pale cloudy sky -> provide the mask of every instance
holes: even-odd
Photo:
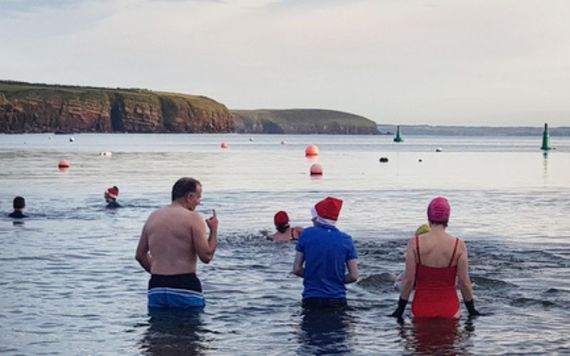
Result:
[[[209,96],[233,109],[278,108],[327,108],[356,113],[381,123],[467,125],[540,126],[547,121],[552,126],[570,126],[570,1],[561,0],[98,0],[0,0],[0,78],[36,82],[115,87],[136,87]]]

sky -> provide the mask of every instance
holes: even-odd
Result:
[[[233,109],[259,109],[318,108],[344,111],[364,116],[381,124],[408,124],[498,126],[570,126],[570,1],[564,0],[95,0],[0,0],[0,78],[38,83],[140,88],[208,96]]]

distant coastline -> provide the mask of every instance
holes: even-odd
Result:
[[[542,134],[543,130],[543,126],[531,127],[501,127],[479,126],[450,126],[428,125],[399,125],[403,136],[409,135],[442,136],[538,136]],[[549,127],[550,136],[570,136],[570,127]],[[390,135],[396,132],[396,125],[378,124],[379,134]]]
[[[230,133],[307,134],[378,134],[375,122],[364,117],[349,113],[332,110],[313,109],[261,110],[229,110],[224,104],[203,96],[178,93],[171,93],[132,88],[113,88],[42,84],[0,80],[0,133],[40,133],[45,132],[66,133],[96,132],[103,133],[119,132],[140,133]]]

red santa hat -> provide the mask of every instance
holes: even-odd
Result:
[[[333,197],[328,197],[323,200],[317,203],[311,210],[312,218],[321,224],[330,225],[335,225],[340,213],[342,207],[343,201],[337,198]]]
[[[108,188],[106,193],[110,198],[115,199],[117,198],[119,194],[119,190],[118,187],[114,186],[109,188]]]

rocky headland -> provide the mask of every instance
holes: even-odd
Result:
[[[224,105],[206,97],[169,93],[156,92],[138,89],[118,89],[32,84],[18,82],[0,81],[0,132],[9,133],[38,132],[125,132],[141,133],[160,132],[233,132],[233,122],[231,113]]]
[[[235,132],[241,133],[295,134],[378,134],[377,124],[374,122],[361,116],[343,112],[330,110],[312,109],[288,109],[286,110],[232,110],[234,121]]]
[[[0,133],[30,133],[53,132],[69,133],[92,132],[108,133],[113,132],[148,133],[223,133],[227,132],[250,133],[319,134],[378,134],[376,123],[363,117],[338,111],[311,109],[269,110],[238,110],[230,111],[226,106],[207,97],[173,93],[159,92],[141,89],[107,88],[38,84],[10,81],[0,81]]]

